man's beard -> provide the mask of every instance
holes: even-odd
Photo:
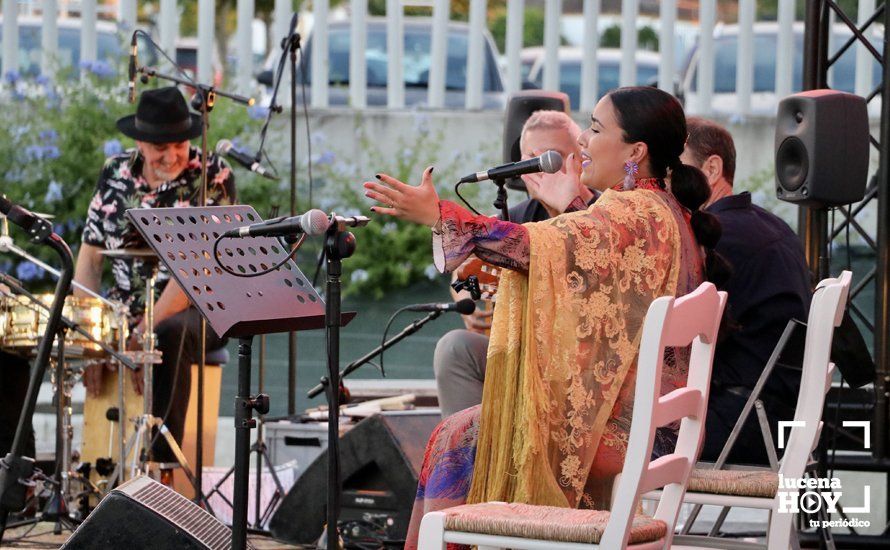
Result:
[[[163,181],[170,181],[176,178],[181,172],[181,170],[167,170],[160,168],[152,168],[156,178]]]

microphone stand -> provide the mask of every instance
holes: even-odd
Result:
[[[0,462],[0,541],[4,534],[9,513],[24,508],[26,497],[26,489],[30,484],[29,479],[33,474],[35,459],[22,456],[25,443],[27,429],[31,424],[41,384],[44,378],[55,338],[60,329],[65,297],[70,290],[74,272],[74,263],[72,253],[66,242],[58,235],[52,233],[41,241],[48,245],[59,255],[62,265],[61,273],[55,289],[54,299],[42,340],[38,347],[37,355],[30,380],[25,405],[20,415],[19,421],[11,450]]]
[[[298,19],[298,13],[293,12],[288,34],[281,42],[282,53],[279,61],[268,112],[261,134],[260,143],[255,160],[260,161],[264,149],[267,128],[274,113],[280,113],[284,110],[281,105],[276,104],[279,88],[284,72],[285,58],[289,59],[291,77],[290,84],[290,99],[291,103],[290,116],[290,216],[297,216],[297,187],[296,183],[297,147],[296,129],[297,123],[296,107],[297,71],[297,51],[301,49],[301,36],[296,30]],[[289,415],[294,415],[296,411],[296,364],[297,342],[295,331],[289,331],[288,336],[288,394],[287,409]]]
[[[208,155],[207,137],[209,126],[209,115],[215,103],[216,96],[225,97],[237,103],[252,107],[255,99],[218,90],[212,86],[198,83],[172,75],[161,73],[150,67],[138,67],[137,71],[143,74],[142,81],[146,82],[151,77],[194,88],[195,93],[190,104],[201,113],[201,186],[199,196],[199,206],[206,206],[208,179],[207,169]],[[197,389],[197,416],[194,487],[194,502],[199,503],[207,501],[203,497],[203,448],[204,400],[206,353],[206,319],[201,318]],[[153,330],[152,326],[147,330]]]
[[[339,373],[338,378],[341,380],[363,365],[369,362],[375,357],[404,339],[420,330],[425,324],[439,317],[444,312],[441,310],[437,310],[429,313],[424,317],[414,321],[399,333],[363,356],[349,364]],[[308,398],[313,398],[320,394],[330,385],[330,379],[326,376],[322,376],[318,384],[307,392]]]
[[[510,221],[509,212],[507,202],[507,197],[506,180],[502,178],[492,180],[498,189],[495,201],[493,202],[493,206],[501,211],[501,216],[504,221]]]

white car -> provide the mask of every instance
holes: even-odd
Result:
[[[581,70],[583,50],[577,47],[560,47],[558,52],[559,62],[559,90],[569,95],[571,109],[576,110],[580,104]],[[598,99],[609,91],[618,87],[621,55],[621,49],[597,48],[598,68]],[[656,52],[637,50],[636,55],[637,76],[636,85],[651,85],[657,83],[660,57]],[[530,53],[520,58],[524,60],[529,59],[532,55],[536,56],[528,74],[528,80],[539,88],[543,85],[544,48],[529,48]]]
[[[419,17],[404,17],[403,71],[406,107],[421,107],[427,102],[429,77],[432,19]],[[350,21],[328,21],[329,106],[348,106],[349,94]],[[469,37],[469,27],[465,22],[452,21],[448,23],[445,95],[445,107],[451,109],[463,109],[465,102],[467,59],[467,48]],[[367,102],[368,106],[382,106],[387,104],[387,88],[386,19],[379,17],[368,17],[367,22],[366,48]],[[483,109],[503,110],[505,103],[502,78],[496,60],[496,48],[490,35],[486,30],[483,45],[484,66],[483,71]],[[281,52],[273,50],[267,60],[266,70],[258,75],[258,81],[268,89],[260,104],[269,104],[268,90],[273,82],[272,70]],[[312,36],[311,30],[303,40],[303,52],[305,56],[306,94],[310,95]],[[301,86],[297,95],[304,93]]]
[[[751,114],[774,116],[778,105],[775,88],[778,24],[774,22],[758,22],[754,27],[753,56],[754,60],[753,85],[751,100]],[[714,28],[714,90],[712,102],[712,113],[731,116],[737,112],[736,78],[738,47],[738,25],[728,25]],[[829,86],[834,89],[853,93],[855,88],[856,45],[845,51],[829,72]],[[697,70],[700,55],[699,44],[692,49],[683,71],[682,86],[687,108],[694,110],[698,108],[699,102]],[[796,23],[792,26],[794,51],[792,66],[792,93],[802,91],[804,23]],[[830,50],[835,52],[852,34],[845,25],[835,25]],[[882,66],[873,59],[872,88],[877,87],[882,81]],[[880,115],[880,102],[877,98],[869,103],[869,115]],[[883,51],[882,32],[871,41],[879,51]]]

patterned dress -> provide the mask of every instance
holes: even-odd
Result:
[[[199,204],[201,180],[201,150],[191,146],[187,168],[176,178],[152,190],[142,175],[142,158],[135,149],[108,158],[98,180],[96,193],[90,203],[82,241],[87,244],[110,250],[125,248],[148,248],[138,231],[125,216],[126,209],[135,208],[176,207],[195,206]],[[111,261],[114,284],[108,297],[129,305],[132,320],[142,315],[145,303],[145,282],[151,270],[142,261],[115,258]],[[206,200],[208,206],[233,204],[236,199],[235,180],[231,168],[223,159],[211,154],[208,160],[208,186]],[[157,279],[156,293],[160,293],[169,280],[169,274],[162,263]]]
[[[657,179],[639,180],[634,191],[608,190],[587,210],[562,215],[544,222],[520,225],[472,215],[448,201],[440,202],[441,223],[434,235],[434,259],[439,269],[454,270],[470,253],[508,269],[500,280],[482,404],[446,418],[434,432],[427,446],[406,546],[415,549],[420,522],[424,513],[468,502],[496,500],[576,507],[607,508],[612,480],[623,466],[630,426],[640,332],[648,305],[658,296],[687,294],[703,281],[703,259],[689,224],[689,214]],[[688,349],[677,349],[667,352],[661,391],[665,393],[684,383],[688,364]],[[653,453],[670,452],[676,433],[669,429],[658,435]]]

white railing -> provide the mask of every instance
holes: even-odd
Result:
[[[388,62],[386,108],[404,109],[406,97],[403,74],[404,7],[422,5],[432,8],[431,43],[427,103],[428,108],[445,108],[447,56],[450,0],[386,0]],[[16,66],[18,56],[18,17],[42,14],[42,71],[51,74],[57,55],[59,17],[77,13],[82,20],[80,42],[82,60],[90,61],[97,56],[96,16],[107,8],[96,0],[2,0],[3,18],[2,62],[5,70]],[[639,0],[621,0],[622,11],[617,20],[622,31],[619,82],[624,85],[637,83],[637,28],[644,24],[656,25],[661,46],[657,86],[675,92],[679,78],[674,47],[679,25],[677,17],[678,0],[662,0],[658,18],[646,24],[639,14]],[[712,113],[715,96],[715,32],[721,32],[716,20],[716,0],[700,0],[698,26],[697,89],[686,109],[703,114]],[[580,104],[572,107],[582,110],[592,110],[598,94],[598,42],[607,20],[616,21],[615,14],[601,14],[601,0],[584,0],[583,27]],[[485,18],[488,1],[470,0],[465,105],[470,111],[483,108],[487,60]],[[349,105],[354,108],[366,108],[368,100],[365,48],[367,42],[368,0],[351,0],[336,9],[341,13],[347,5],[350,30]],[[735,107],[736,114],[745,115],[751,111],[754,86],[754,28],[757,0],[739,0],[739,12]],[[312,22],[311,103],[315,109],[329,106],[327,45],[329,20],[335,16],[328,0],[313,0],[310,13]],[[775,90],[778,98],[792,92],[795,0],[779,0],[778,9]],[[253,44],[255,0],[238,0],[235,48],[238,63],[236,82],[228,85],[244,92],[254,86]],[[507,0],[506,52],[503,58],[503,86],[507,95],[522,89],[520,65],[524,0]],[[562,0],[545,0],[543,86],[552,89],[559,88]],[[198,0],[198,76],[203,82],[213,81],[215,0]],[[156,17],[157,39],[164,50],[172,51],[177,39],[178,16],[176,0],[160,0]],[[275,50],[290,25],[292,0],[275,0],[269,43]],[[873,58],[863,46],[856,46],[856,92],[866,96],[875,84],[872,77]],[[118,0],[117,18],[127,30],[136,24],[137,0]],[[859,24],[874,11],[876,0],[859,0]]]

